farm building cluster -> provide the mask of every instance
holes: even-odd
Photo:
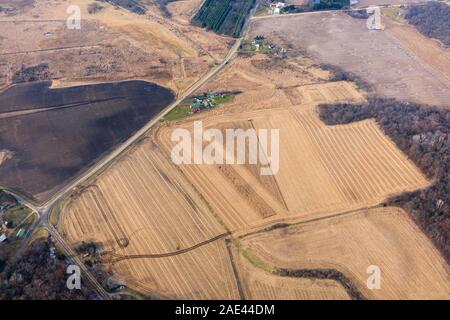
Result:
[[[283,2],[275,2],[270,4],[269,13],[270,14],[274,15],[278,15],[282,12],[280,11],[287,5]]]
[[[9,239],[19,239],[24,238],[27,232],[26,228],[26,224],[24,223],[30,212],[18,203],[16,199],[0,190],[0,244],[5,242]]]
[[[345,8],[349,8],[354,5],[358,4],[359,0],[304,0],[302,4],[290,4],[289,1],[283,1],[272,0],[268,7],[268,14],[271,15],[289,14],[307,12],[321,10],[336,10]]]
[[[260,35],[259,35],[251,39],[247,39],[243,41],[240,47],[241,52],[247,52],[245,53],[251,52],[272,53],[278,53],[276,52],[278,51],[274,49],[282,50],[282,48],[278,48],[275,44],[269,42],[264,36]]]
[[[222,98],[227,94],[215,93],[204,93],[203,96],[198,96],[194,97],[193,102],[190,107],[193,113],[197,113],[203,110],[214,109],[218,104],[216,100],[218,98]]]
[[[14,238],[14,237],[18,239],[24,238],[27,232],[26,228],[21,227],[19,228],[15,228],[11,221],[5,220],[2,219],[0,229],[0,244],[4,242],[9,238]],[[0,209],[3,210],[5,209]]]
[[[264,36],[257,36],[252,40],[251,44],[255,51],[269,51],[275,48],[275,45],[271,44],[267,42]]]

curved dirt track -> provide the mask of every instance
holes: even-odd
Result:
[[[178,250],[179,251],[157,254],[148,254],[126,255],[118,255],[113,252],[108,255],[112,258],[107,258],[108,262],[115,263],[123,260],[134,259],[143,259],[143,258],[147,259],[164,258],[184,254],[191,251],[208,244],[225,237],[230,235],[230,233],[225,233],[217,236],[208,240],[206,240],[191,247]]]

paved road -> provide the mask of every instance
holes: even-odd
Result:
[[[79,266],[82,272],[84,277],[86,277],[89,282],[97,291],[103,299],[107,300],[111,300],[111,295],[107,292],[86,267],[83,262],[67,243],[64,240],[53,226],[49,225],[46,229],[52,237],[53,241],[57,242],[61,246],[65,252],[66,256],[72,261],[72,263]]]

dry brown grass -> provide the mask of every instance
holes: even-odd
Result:
[[[286,2],[290,5],[305,5],[309,3],[307,0],[289,0]]]
[[[393,5],[406,4],[417,3],[422,2],[419,0],[361,0],[354,6],[357,8],[365,8],[370,6],[385,5]]]
[[[9,158],[9,153],[7,152],[2,152],[4,151],[0,152],[0,165]]]
[[[254,90],[259,90],[258,95],[262,94],[264,98],[259,101],[242,101],[240,105],[244,104],[245,110],[252,106],[256,102],[261,102],[267,99],[267,94],[273,94],[273,90],[278,89],[284,89],[326,81],[330,78],[330,73],[316,67],[314,61],[301,55],[297,55],[286,59],[275,58],[261,53],[251,54],[242,54],[232,61],[218,75],[199,90],[199,94],[204,91],[237,90],[246,92]],[[273,40],[270,36],[268,39]],[[282,105],[283,101],[278,104]],[[255,98],[259,98],[256,94]]]
[[[202,4],[203,0],[183,0],[179,1],[170,2],[167,7],[170,13],[172,14],[173,18],[183,23],[190,23],[190,19],[194,16]]]
[[[262,260],[275,266],[296,269],[330,268],[340,271],[350,279],[368,299],[450,299],[449,267],[430,241],[420,230],[402,209],[388,207],[362,211],[347,215],[299,225],[266,233],[250,236],[242,241],[242,245]],[[368,276],[366,268],[371,265],[378,265],[381,270],[381,290],[369,290],[366,285]]]
[[[10,84],[13,73],[23,65],[30,66],[45,62],[49,64],[52,77],[58,80],[58,86],[65,86],[82,83],[107,82],[129,79],[139,79],[151,81],[169,87],[178,93],[182,92],[205,74],[214,65],[223,59],[233,43],[232,39],[219,36],[175,19],[166,17],[161,14],[158,7],[150,6],[146,15],[137,15],[122,9],[117,9],[107,3],[102,3],[105,9],[95,14],[87,14],[87,7],[91,0],[60,1],[55,3],[47,0],[37,0],[35,7],[13,17],[6,17],[1,20],[18,20],[22,22],[2,22],[2,34],[0,50],[0,89]],[[81,30],[68,30],[64,23],[68,16],[66,10],[69,5],[79,5],[81,9]],[[51,22],[44,20],[61,20]]]

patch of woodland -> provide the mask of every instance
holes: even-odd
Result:
[[[250,14],[256,3],[256,0],[206,0],[192,20],[193,24],[213,31],[219,34],[223,34],[235,37],[239,37],[240,36]]]
[[[102,6],[95,2],[92,2],[94,3],[89,4],[87,9],[89,14],[94,14],[99,12],[103,10],[104,10],[104,6]]]
[[[350,17],[358,19],[362,19],[367,20],[369,17],[370,16],[366,9],[362,9],[358,10],[350,10],[346,12]]]
[[[0,14],[3,14],[7,16],[13,16],[30,8],[34,5],[35,1],[36,0],[16,0],[12,1],[1,1],[4,2],[0,6]]]
[[[97,293],[81,280],[81,289],[68,290],[66,283],[68,275],[67,268],[70,262],[65,256],[57,252],[49,239],[36,240],[26,252],[17,259],[11,259],[6,262],[0,271],[0,300],[64,300],[68,299],[72,300],[99,299]]]
[[[169,18],[172,17],[172,13],[169,11],[168,6],[171,2],[175,2],[180,0],[155,0],[164,16]]]
[[[131,12],[141,15],[145,14],[147,10],[146,9],[140,2],[139,0],[98,0],[101,2],[106,2],[114,6],[120,7],[125,9]]]
[[[415,27],[418,31],[426,36],[440,40],[443,43],[448,46],[450,45],[450,6],[443,2],[438,2],[432,1],[422,5],[417,5],[409,6],[405,15],[406,20]]]
[[[38,81],[44,81],[51,80],[51,74],[47,63],[43,63],[36,65],[27,67],[23,64],[20,70],[16,71],[13,75],[11,79],[13,83],[20,83]]]
[[[357,288],[350,279],[349,279],[342,273],[334,269],[293,269],[279,268],[275,273],[280,276],[287,277],[305,278],[316,279],[322,279],[333,280],[341,284],[353,300],[367,300],[364,296]]]

